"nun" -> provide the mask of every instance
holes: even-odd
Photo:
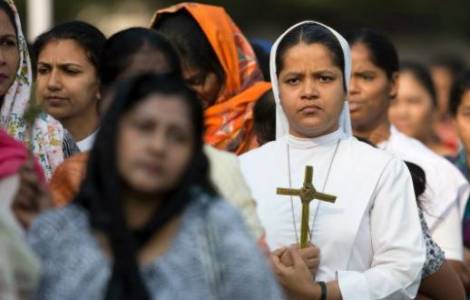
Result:
[[[296,298],[327,299],[410,299],[416,296],[425,257],[425,248],[410,174],[402,161],[387,153],[357,140],[352,134],[347,97],[351,68],[350,50],[347,41],[334,30],[322,24],[312,21],[305,21],[293,26],[280,36],[272,48],[270,59],[270,70],[276,105],[276,140],[266,144],[241,156],[242,170],[257,202],[257,212],[266,231],[267,242],[273,253],[274,267],[279,276],[289,267],[293,273],[298,272],[298,261],[303,259],[291,245],[304,244],[305,240],[319,248],[321,252],[318,268],[312,272],[309,295],[300,294],[294,289],[288,290],[288,294]],[[305,185],[318,197],[331,202],[314,199],[306,205],[308,212],[304,209],[298,189]],[[305,286],[304,277],[300,276],[296,286]],[[277,188],[298,191],[288,195]],[[314,172],[306,171],[306,166],[311,166]],[[281,282],[286,286],[285,277],[281,277]]]

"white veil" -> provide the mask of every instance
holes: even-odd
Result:
[[[277,73],[275,60],[279,44],[288,33],[299,26],[306,24],[317,24],[329,30],[338,40],[341,46],[344,57],[344,75],[346,87],[348,91],[351,72],[351,58],[349,44],[340,34],[331,28],[321,23],[313,21],[304,21],[294,25],[285,31],[275,42],[272,47],[270,55],[270,73],[272,85],[272,88],[276,104],[276,140],[289,133],[289,131],[287,118],[281,105],[279,93]],[[345,102],[340,117],[340,126],[347,136],[352,136],[352,130],[348,103],[345,98]]]

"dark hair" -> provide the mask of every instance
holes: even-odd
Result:
[[[3,0],[0,0],[0,10],[2,10],[5,12],[9,19],[12,25],[15,30],[16,35],[18,36],[18,28],[16,22],[15,16],[15,12],[12,9],[8,3]]]
[[[257,137],[258,141],[261,145],[268,142],[275,140],[276,128],[276,106],[272,90],[267,91],[256,103],[253,110],[254,122],[254,131]]]
[[[106,299],[151,299],[140,275],[136,257],[136,252],[159,230],[186,207],[194,197],[193,190],[197,189],[210,195],[215,194],[208,177],[208,161],[203,151],[203,133],[204,129],[202,108],[195,94],[189,90],[181,78],[170,75],[143,74],[124,81],[117,85],[111,107],[105,115],[95,143],[91,151],[87,169],[87,173],[75,202],[89,212],[91,226],[96,229],[105,233],[109,239],[114,259],[113,271],[107,290]],[[117,141],[119,129],[119,122],[123,115],[141,103],[147,96],[155,93],[158,94],[179,96],[189,108],[194,131],[195,143],[194,150],[190,163],[178,186],[168,194],[169,199],[165,200],[148,223],[143,228],[131,232],[126,225],[123,209],[122,189],[122,178],[117,171]]]
[[[431,95],[432,105],[434,108],[437,107],[437,99],[435,87],[430,73],[428,69],[423,65],[417,62],[411,61],[406,61],[400,64],[400,72],[410,72],[414,78],[418,81],[418,83],[424,87],[427,92]]]
[[[415,196],[416,199],[418,204],[420,203],[419,199],[424,192],[426,188],[426,178],[425,171],[419,166],[413,163],[406,161],[405,162],[405,163],[410,173],[412,179]]]
[[[32,54],[33,64],[36,74],[36,64],[40,53],[49,42],[55,40],[64,40],[68,39],[76,41],[86,52],[88,58],[99,73],[100,66],[100,58],[103,47],[106,41],[106,38],[102,32],[92,25],[81,21],[71,21],[55,26],[50,30],[40,35],[33,44],[32,49]]]
[[[466,64],[464,60],[460,57],[454,54],[448,53],[443,53],[432,57],[431,62],[431,66],[434,67],[442,67],[446,69],[450,72],[454,79],[455,80],[461,72],[465,71],[466,67]]]
[[[349,33],[346,37],[351,47],[360,43],[364,45],[368,48],[371,59],[374,65],[384,70],[388,78],[392,79],[393,75],[399,71],[399,60],[397,50],[391,41],[382,33],[378,31],[367,28],[365,28]]]
[[[265,48],[266,47],[261,44],[262,42],[260,41],[250,41],[250,43],[256,56],[258,64],[263,74],[264,80],[270,82],[270,66],[269,68],[270,60],[270,54],[269,50]]]
[[[114,34],[107,40],[102,51],[100,76],[101,82],[104,87],[110,86],[129,66],[133,57],[141,51],[145,49],[149,49],[153,52],[158,52],[162,54],[168,67],[168,73],[180,75],[181,71],[180,61],[177,53],[170,43],[165,37],[154,30],[143,28],[130,28]]]
[[[319,24],[307,23],[296,27],[286,34],[278,46],[275,59],[277,75],[280,73],[284,66],[284,57],[287,51],[294,46],[300,44],[300,43],[311,44],[317,43],[325,46],[330,50],[334,64],[340,68],[343,74],[343,86],[346,91],[346,80],[344,72],[345,61],[344,60],[344,54],[340,43],[334,34],[329,29]]]
[[[168,38],[179,54],[184,64],[192,67],[196,67],[200,69],[206,74],[211,72],[215,73],[220,82],[225,82],[225,73],[219,61],[215,52],[205,34],[196,21],[185,9],[171,14],[163,14],[152,27]]]
[[[451,88],[450,95],[449,104],[449,108],[451,115],[455,117],[457,114],[458,109],[461,104],[462,98],[465,93],[470,90],[470,70],[466,70],[460,74],[454,82]]]

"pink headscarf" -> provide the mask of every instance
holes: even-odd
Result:
[[[0,180],[10,176],[17,173],[28,158],[28,154],[27,149],[24,145],[8,135],[4,130],[0,129]],[[34,161],[34,166],[36,174],[40,182],[45,185],[46,181],[43,171],[36,159]]]

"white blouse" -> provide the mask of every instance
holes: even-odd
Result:
[[[379,147],[395,155],[400,159],[414,163],[419,166],[425,171],[426,177],[426,188],[421,200],[423,211],[433,239],[444,251],[447,259],[459,260],[463,261],[463,243],[461,225],[463,214],[469,193],[469,186],[467,181],[457,168],[448,161],[435,153],[419,141],[409,137],[400,132],[392,126],[390,139],[378,145]]]

